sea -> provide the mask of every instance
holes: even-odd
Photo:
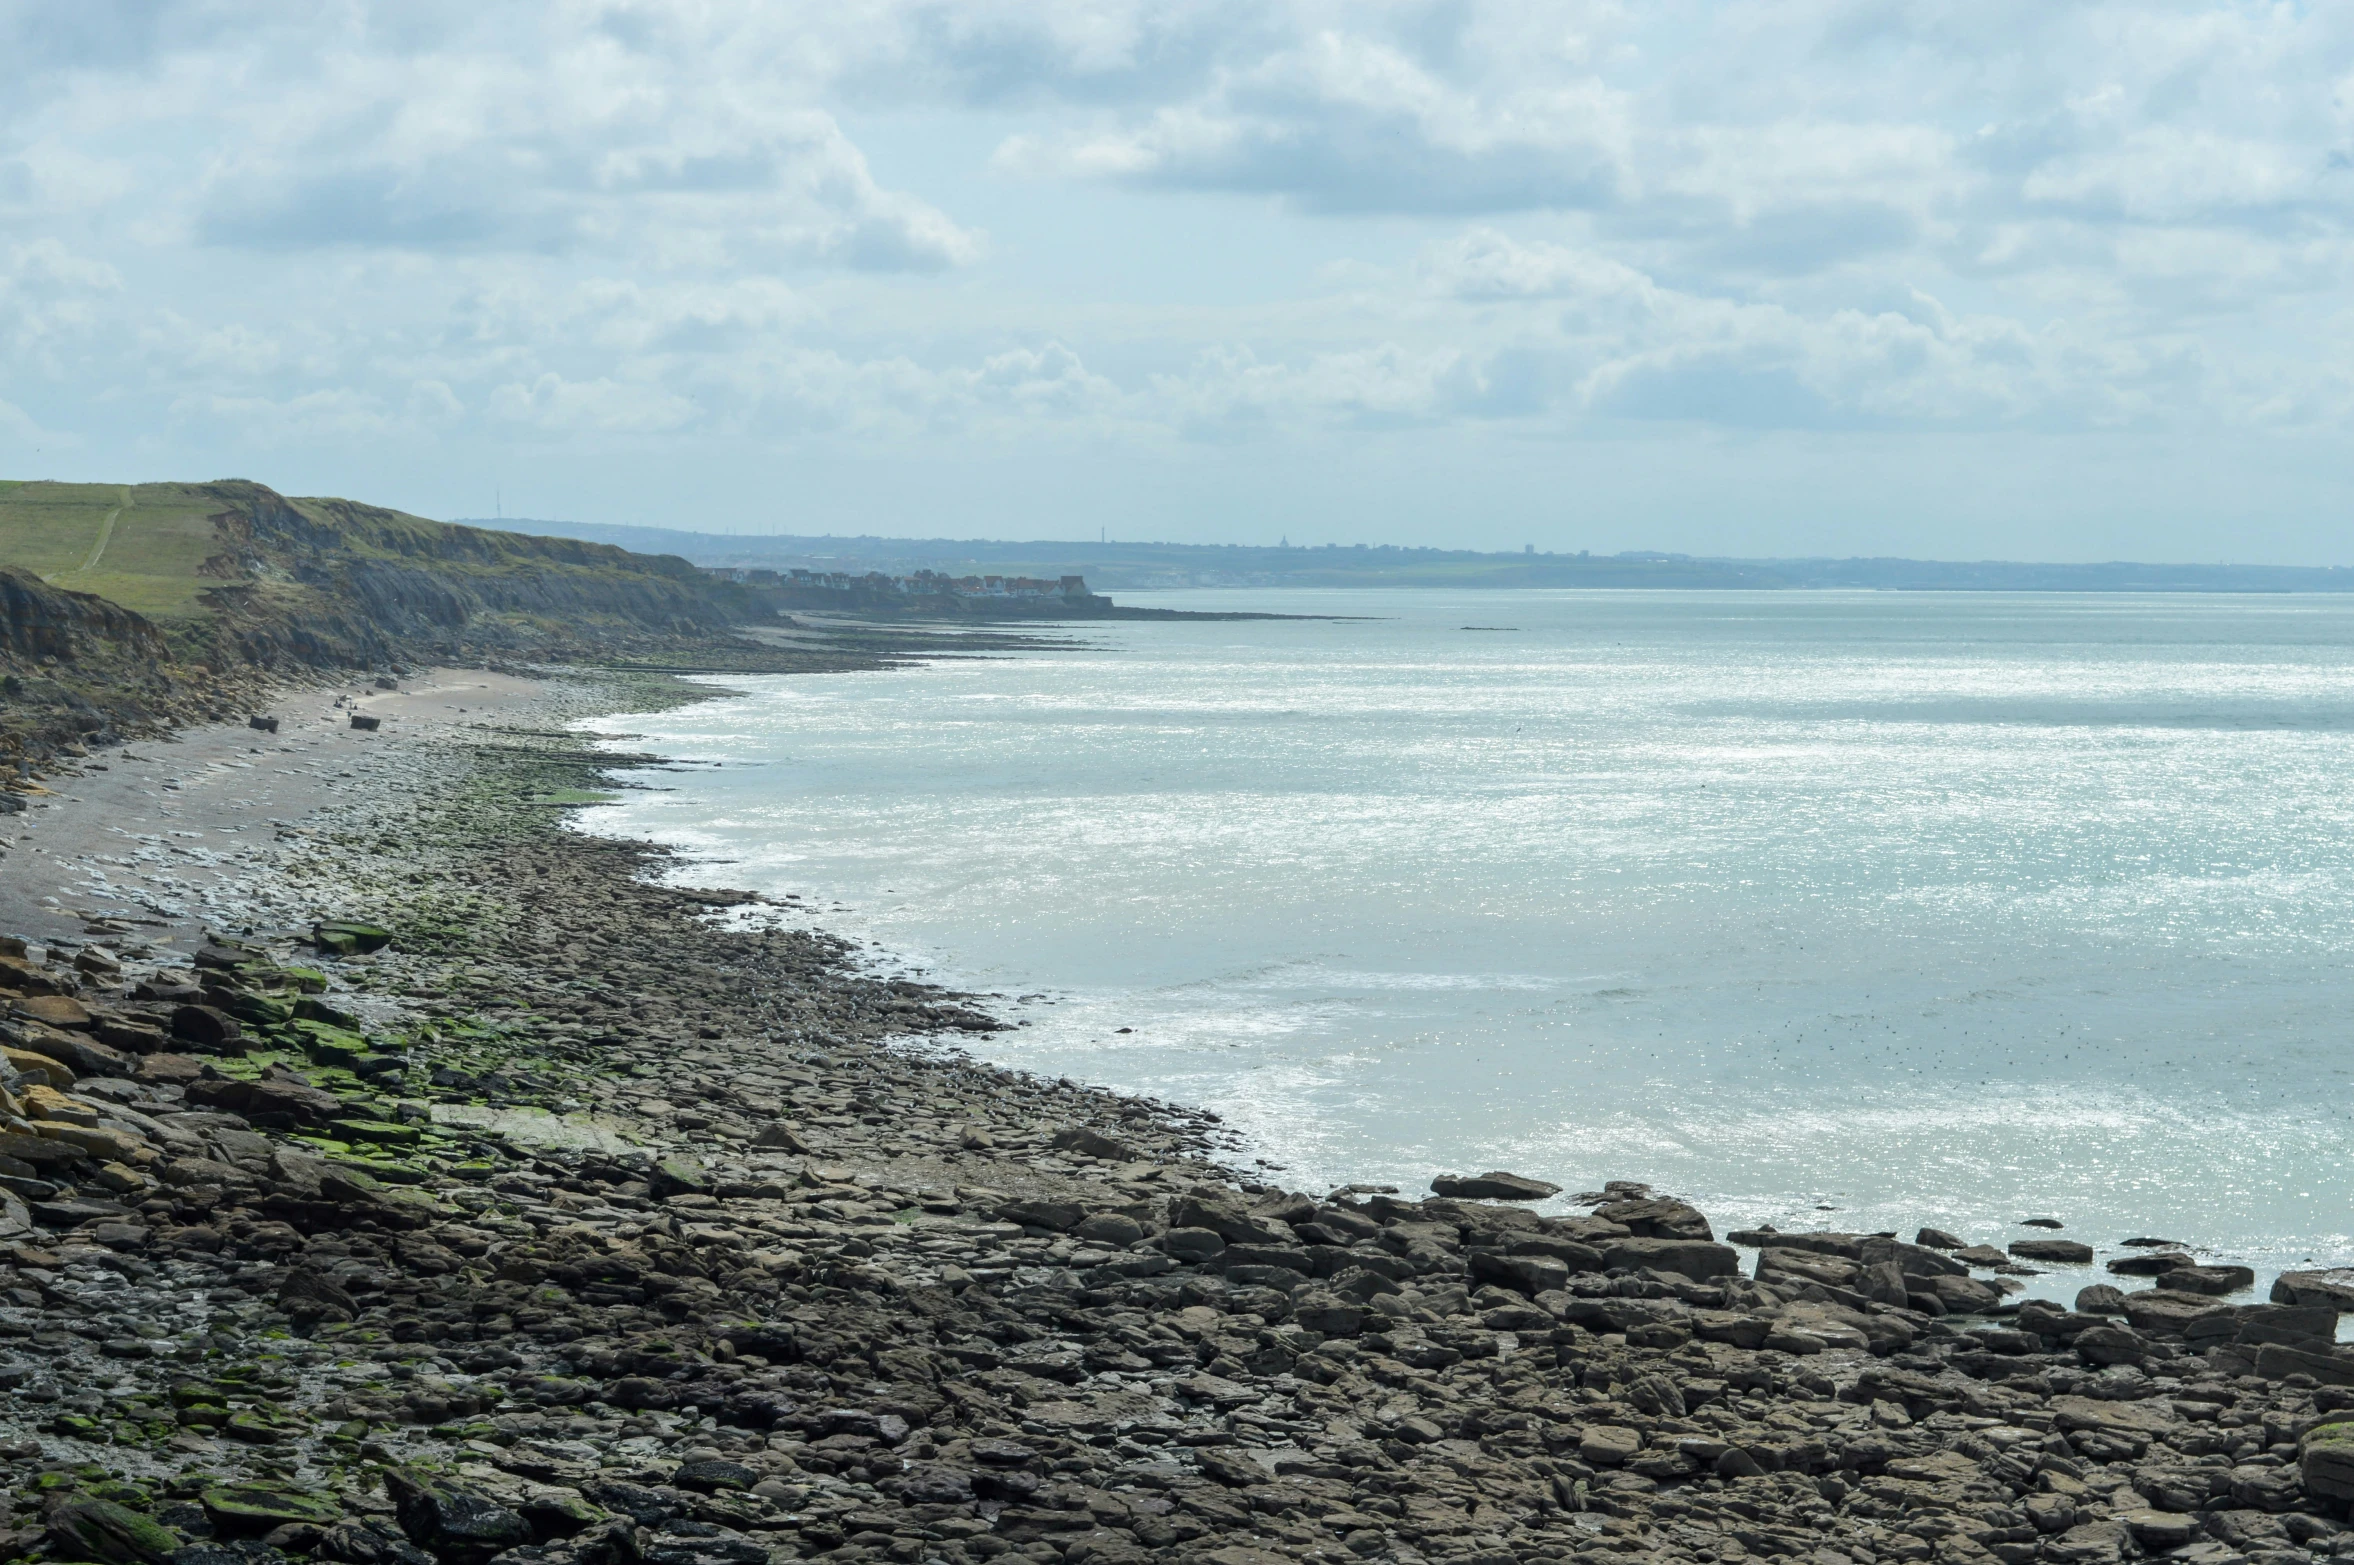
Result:
[[[1315,617],[1075,623],[1048,632],[1065,644],[881,672],[721,679],[739,697],[593,723],[619,749],[672,756],[579,824],[677,848],[676,878],[801,898],[787,918],[854,938],[877,966],[989,994],[1014,1029],[961,1041],[986,1060],[1214,1109],[1236,1137],[1235,1162],[1288,1189],[1387,1184],[1417,1194],[1439,1173],[1511,1169],[1583,1193],[1625,1179],[1694,1200],[1720,1225],[1901,1232],[1927,1225],[2001,1246],[2051,1218],[2110,1258],[2128,1238],[2170,1238],[2260,1272],[2354,1262],[2354,596],[1266,589],[1118,594],[1136,605]],[[2099,1265],[2029,1278],[2030,1292],[2069,1299]]]

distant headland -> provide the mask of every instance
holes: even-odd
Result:
[[[1654,551],[1496,552],[1387,545],[1229,545],[1110,541],[915,539],[868,536],[752,535],[511,518],[469,520],[464,524],[607,543],[638,553],[679,556],[701,566],[849,577],[1026,577],[1057,584],[1063,576],[1083,577],[1099,591],[1195,587],[1531,587],[2046,592],[2271,593],[2354,591],[2354,568],[2195,563],[1944,561],[1891,558],[1720,558]]]

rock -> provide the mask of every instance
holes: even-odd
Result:
[[[55,995],[67,992],[73,980],[63,975],[53,974],[23,958],[21,953],[16,956],[0,956],[0,991],[9,991],[22,995]]]
[[[2075,1312],[2090,1314],[2123,1314],[2125,1296],[2121,1290],[2107,1284],[2092,1284],[2078,1291],[2073,1304]]]
[[[234,1017],[210,1005],[190,1004],[177,1007],[172,1014],[172,1035],[208,1053],[243,1053],[243,1029]]]
[[[1582,1459],[1593,1466],[1619,1466],[1632,1458],[1643,1449],[1643,1436],[1634,1429],[1607,1425],[1590,1425],[1583,1430],[1580,1437],[1579,1452]]]
[[[245,1080],[218,1078],[194,1080],[185,1086],[186,1101],[192,1106],[236,1113],[261,1123],[260,1115],[279,1115],[299,1123],[323,1123],[343,1114],[344,1104],[332,1094],[299,1082],[281,1079]]]
[[[346,1565],[430,1565],[432,1557],[415,1547],[391,1524],[373,1517],[344,1521],[322,1529],[313,1551],[315,1558],[342,1562]]]
[[[1066,1232],[1077,1227],[1088,1215],[1086,1207],[1074,1201],[1060,1200],[1016,1200],[997,1207],[994,1214],[999,1220],[1057,1232]]]
[[[1077,1153],[1102,1160],[1124,1162],[1132,1161],[1136,1153],[1127,1143],[1084,1126],[1072,1126],[1062,1130],[1053,1137],[1052,1144],[1057,1150]]]
[[[393,1501],[400,1526],[411,1541],[445,1565],[484,1565],[499,1552],[533,1542],[531,1528],[522,1516],[474,1490],[437,1475],[394,1466],[384,1471],[386,1493]]]
[[[1934,1250],[1871,1235],[1858,1243],[1857,1258],[1868,1265],[1893,1260],[1906,1278],[1930,1279],[1944,1276],[1967,1278],[1969,1271],[1967,1264]]]
[[[132,1057],[83,1035],[53,1030],[44,1030],[37,1035],[37,1047],[42,1054],[66,1064],[83,1077],[127,1078],[132,1074],[134,1063]]]
[[[392,933],[379,926],[355,921],[337,920],[317,922],[312,929],[312,940],[315,948],[323,954],[342,956],[372,953],[392,944]],[[360,720],[355,717],[353,726],[360,726]],[[368,726],[374,726],[374,719],[369,719]]]
[[[1760,1250],[1754,1275],[1761,1281],[1792,1280],[1800,1284],[1812,1282],[1842,1288],[1850,1287],[1866,1269],[1858,1262],[1812,1251],[1792,1250],[1777,1245]]]
[[[201,1079],[207,1067],[193,1056],[165,1053],[152,1053],[143,1058],[134,1073],[133,1079],[146,1084],[183,1086]]]
[[[748,1491],[761,1478],[758,1470],[724,1458],[701,1457],[682,1462],[670,1480],[676,1487],[712,1494],[722,1490]]]
[[[1595,1210],[1596,1218],[1623,1226],[1631,1234],[1638,1237],[1711,1241],[1715,1236],[1707,1218],[1689,1203],[1671,1198],[1652,1197],[1637,1201],[1608,1203]]]
[[[710,1183],[709,1176],[701,1164],[688,1157],[670,1157],[656,1162],[649,1173],[649,1182],[655,1195],[661,1197],[683,1194],[703,1194],[708,1192]]]
[[[2066,1264],[2088,1264],[2094,1260],[2095,1252],[2090,1245],[2071,1240],[2027,1239],[2012,1242],[2008,1247],[2009,1254],[2021,1259]]]
[[[1178,1227],[1169,1230],[1161,1236],[1160,1243],[1167,1253],[1181,1262],[1196,1263],[1214,1258],[1227,1248],[1225,1238],[1208,1228]]]
[[[1502,1171],[1491,1171],[1477,1176],[1443,1175],[1433,1179],[1430,1187],[1435,1194],[1453,1199],[1521,1201],[1541,1200],[1559,1194],[1561,1186]]]
[[[1135,1219],[1119,1213],[1101,1212],[1088,1217],[1071,1230],[1075,1237],[1124,1248],[1135,1244],[1145,1237],[1145,1229]]]
[[[350,1293],[328,1278],[309,1271],[295,1270],[288,1273],[278,1290],[277,1301],[290,1317],[300,1320],[331,1318],[349,1321],[357,1314],[359,1306]]]
[[[2021,1220],[2020,1226],[2031,1227],[2050,1230],[2059,1230],[2064,1228],[2064,1223],[2056,1218],[2044,1217],[2038,1217]]]
[[[77,1143],[52,1135],[31,1135],[0,1130],[0,1157],[13,1158],[23,1163],[46,1169],[58,1165],[85,1162],[88,1156],[87,1150]]]
[[[1326,1290],[1310,1290],[1293,1299],[1293,1320],[1302,1327],[1328,1338],[1352,1338],[1359,1335],[1363,1327],[1366,1312],[1357,1302],[1342,1295]]]
[[[2280,1304],[2306,1306],[2322,1305],[2344,1312],[2354,1309],[2354,1268],[2282,1272],[2270,1289],[2270,1300]]]
[[[1769,1227],[1754,1230],[1736,1231],[1725,1236],[1725,1242],[1759,1249],[1774,1248],[1832,1256],[1852,1262],[1860,1262],[1863,1235],[1842,1232],[1817,1232],[1781,1233]]]
[[[48,1509],[46,1524],[53,1557],[115,1565],[162,1565],[186,1543],[175,1531],[116,1502],[75,1494],[57,1501]]]
[[[1927,1291],[1940,1300],[1950,1313],[1976,1313],[1991,1310],[2001,1303],[2004,1296],[2000,1289],[1967,1277],[1941,1276],[1926,1280]]]
[[[2308,1431],[2299,1442],[2299,1470],[2306,1488],[2311,1494],[2342,1503],[2354,1502],[2354,1421],[2327,1423]]]
[[[16,999],[9,1008],[10,1015],[68,1031],[89,1031],[93,1025],[92,1013],[76,999],[63,995],[37,995]]]
[[[2089,1362],[2100,1365],[2121,1364],[2138,1364],[2147,1356],[2149,1344],[2131,1329],[2099,1325],[2076,1334],[2072,1340],[2074,1348]]]
[[[0,1060],[9,1070],[34,1081],[62,1090],[72,1087],[78,1079],[77,1073],[60,1059],[10,1045],[0,1045]]]
[[[165,1049],[169,1036],[162,1028],[144,1023],[135,1023],[111,1017],[99,1017],[94,1024],[93,1031],[98,1040],[110,1047],[132,1055],[151,1055]]]
[[[2121,1296],[2120,1310],[2135,1328],[2145,1332],[2180,1333],[2193,1321],[2220,1313],[2228,1314],[2233,1307],[2216,1303],[2208,1297],[2160,1288]]]
[[[2317,1351],[2284,1344],[2266,1344],[2258,1349],[2254,1366],[2256,1374],[2268,1380],[2284,1380],[2292,1374],[2308,1374],[2321,1384],[2335,1386],[2354,1385],[2354,1355],[2342,1355],[2334,1351]]]
[[[1170,1211],[1170,1227],[1208,1229],[1229,1244],[1290,1243],[1294,1237],[1286,1226],[1241,1210],[1231,1202],[1188,1195],[1173,1202]]]
[[[2161,1251],[2116,1257],[2106,1263],[2106,1269],[2117,1276],[2156,1277],[2175,1269],[2196,1264],[2195,1259],[2187,1253],[2178,1251]]]
[[[1914,1243],[1923,1247],[1944,1250],[1959,1250],[1965,1247],[1966,1242],[1942,1230],[1924,1227],[1917,1232]]]
[[[1503,1255],[1490,1251],[1474,1251],[1469,1257],[1469,1273],[1474,1282],[1492,1282],[1532,1297],[1540,1293],[1564,1288],[1571,1270],[1564,1261],[1548,1255]]]
[[[2199,1265],[2173,1269],[2163,1274],[2162,1287],[2181,1292],[2193,1292],[2211,1296],[2226,1294],[2253,1287],[2255,1275],[2251,1268],[2237,1265]]]
[[[341,1518],[341,1507],[329,1498],[296,1488],[255,1483],[234,1483],[203,1490],[199,1500],[206,1516],[218,1532],[229,1537],[256,1537],[287,1523],[307,1522],[327,1527]]]
[[[1699,1282],[1738,1275],[1738,1254],[1729,1246],[1698,1241],[1663,1239],[1632,1238],[1607,1242],[1601,1247],[1606,1268],[1648,1269],[1674,1273]]]
[[[798,1155],[809,1155],[812,1149],[805,1144],[792,1127],[780,1121],[766,1125],[750,1143],[755,1149],[781,1151]]]
[[[2195,1515],[2183,1515],[2154,1510],[2129,1511],[2119,1518],[2135,1540],[2145,1548],[2157,1552],[2167,1551],[2191,1542],[2202,1534],[2201,1519]]]

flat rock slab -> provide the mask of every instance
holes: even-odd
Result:
[[[1561,1186],[1502,1171],[1491,1171],[1477,1176],[1440,1175],[1431,1182],[1431,1190],[1439,1196],[1456,1199],[1485,1200],[1541,1200],[1560,1193]]]
[[[526,1108],[495,1109],[471,1105],[434,1104],[431,1108],[433,1122],[479,1130],[521,1145],[618,1153],[632,1150],[633,1144],[619,1133],[584,1117],[560,1116],[542,1109]]]
[[[2154,1435],[2172,1430],[2178,1422],[2167,1404],[2158,1401],[2118,1402],[2071,1396],[2058,1396],[2049,1403],[2057,1427],[2064,1431],[2097,1430]]]

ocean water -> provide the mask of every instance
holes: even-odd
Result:
[[[877,959],[1002,996],[1026,1026],[971,1043],[986,1058],[1212,1107],[1288,1187],[1384,1182],[1418,1192],[1436,1172],[1508,1168],[1580,1190],[1631,1178],[1692,1198],[1723,1223],[1910,1231],[1922,1223],[2002,1244],[2044,1215],[2102,1249],[2141,1234],[2184,1240],[2263,1269],[2354,1262],[2348,1167],[2354,1132],[2354,598],[1270,590],[1121,595],[1124,600],[1362,619],[1075,626],[1076,647],[866,674],[727,679],[744,697],[601,726],[684,762],[582,824],[677,846],[694,861],[681,878],[803,895],[810,921],[871,943]],[[2062,1269],[2032,1287],[2065,1298],[2094,1274]]]

